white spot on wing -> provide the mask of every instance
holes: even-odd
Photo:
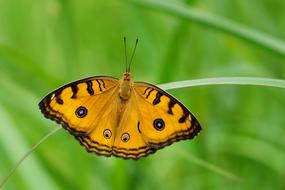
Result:
[[[52,93],[51,100],[55,98],[55,94],[53,94]]]

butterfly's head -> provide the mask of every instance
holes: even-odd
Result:
[[[131,73],[129,72],[125,72],[123,75],[123,80],[126,81],[130,81],[131,79]]]

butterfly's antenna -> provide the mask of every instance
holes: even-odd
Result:
[[[127,66],[128,68],[127,64],[128,66],[127,56],[127,52],[126,41],[126,37],[124,37],[124,41],[125,51],[125,59],[126,71],[126,73],[128,69]]]
[[[133,50],[131,58],[129,63],[128,70],[126,71],[130,72],[130,67],[135,53],[138,42],[138,38],[137,38],[135,43],[134,50]]]

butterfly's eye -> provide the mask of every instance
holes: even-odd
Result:
[[[87,108],[86,108],[82,106],[81,106],[77,108],[75,112],[75,113],[77,117],[82,118],[86,116],[88,111]]]
[[[123,133],[121,137],[121,139],[124,143],[125,142],[129,141],[130,137],[131,136],[127,133]]]
[[[163,130],[165,127],[164,121],[160,118],[156,119],[155,119],[153,123],[154,128],[159,131]]]
[[[103,132],[103,136],[108,139],[111,138],[112,134],[112,133],[109,129],[105,129]]]

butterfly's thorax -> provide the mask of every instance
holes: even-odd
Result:
[[[127,73],[124,73],[123,77],[120,81],[120,86],[119,95],[121,100],[123,101],[127,101],[130,97],[131,88],[133,84],[131,83],[133,83],[131,78],[131,74],[129,72],[125,72]]]

